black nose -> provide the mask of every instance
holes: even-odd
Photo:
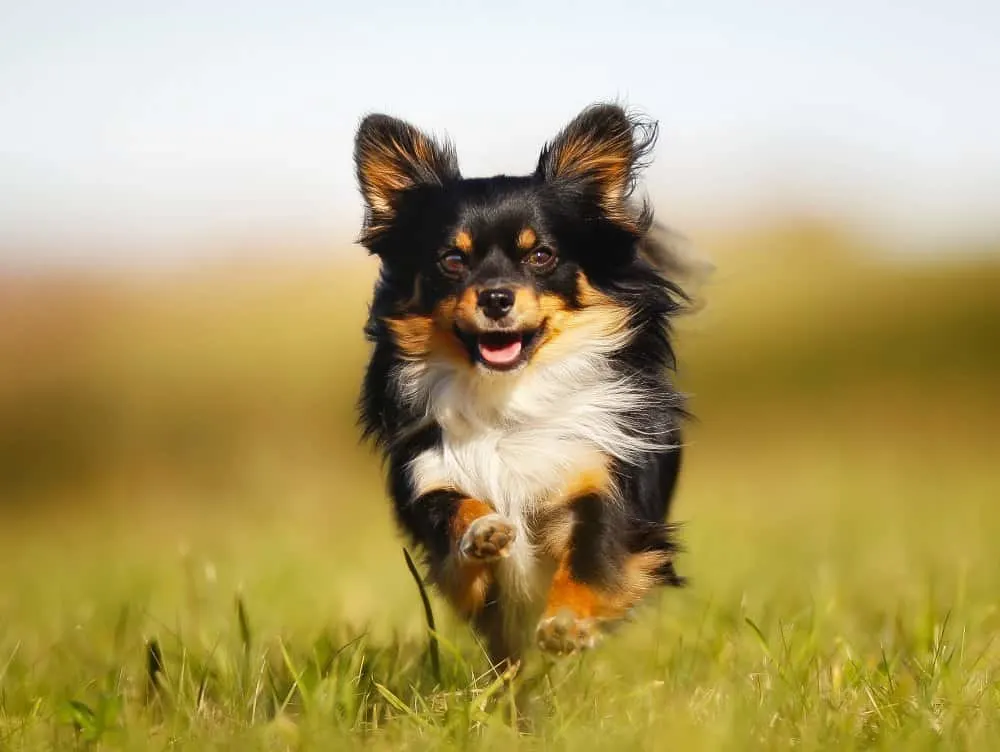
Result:
[[[493,319],[499,319],[503,317],[512,309],[515,299],[515,295],[512,290],[505,288],[492,288],[481,291],[478,296],[478,305],[486,316]]]

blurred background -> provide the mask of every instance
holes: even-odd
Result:
[[[10,572],[0,606],[22,598],[73,604],[94,591],[68,584],[91,569],[105,582],[142,576],[153,601],[172,581],[149,564],[197,554],[213,564],[198,575],[271,593],[339,576],[343,584],[302,597],[302,608],[380,618],[394,609],[416,614],[374,458],[358,443],[353,406],[367,350],[361,332],[375,264],[354,241],[362,218],[351,165],[353,128],[366,111],[388,111],[456,141],[465,175],[530,171],[545,140],[592,100],[617,98],[659,119],[662,135],[645,183],[662,219],[680,230],[718,269],[703,291],[707,307],[679,323],[680,379],[698,419],[679,503],[707,589],[731,583],[721,562],[755,562],[747,525],[807,571],[827,556],[872,577],[884,560],[850,554],[857,526],[877,522],[875,545],[900,570],[925,566],[941,548],[940,508],[950,509],[956,547],[975,565],[988,561],[987,519],[998,494],[996,421],[1000,414],[1000,99],[988,93],[1000,79],[999,6],[974,2],[883,4],[580,2],[570,10],[533,3],[149,3],[52,1],[5,6],[0,24],[0,537]],[[374,576],[388,594],[407,594],[393,607],[371,595]],[[822,530],[835,531],[842,548],[830,548]]]

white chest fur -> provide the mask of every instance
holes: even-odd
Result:
[[[601,462],[600,450],[589,442],[566,431],[554,431],[552,426],[520,426],[483,428],[467,432],[457,432],[444,428],[441,446],[420,453],[409,468],[417,488],[452,487],[471,497],[487,501],[519,530],[509,558],[499,563],[498,572],[505,595],[520,600],[534,601],[544,594],[546,567],[539,568],[539,555],[531,543],[532,510],[557,492],[576,473]]]
[[[635,453],[662,444],[663,437],[638,437],[626,422],[629,411],[655,398],[613,372],[599,354],[584,352],[555,364],[511,374],[455,370],[453,366],[428,362],[406,364],[396,376],[400,395],[441,426],[442,443],[421,453],[410,462],[411,479],[418,494],[446,486],[490,503],[519,529],[510,557],[502,562],[498,570],[504,598],[531,603],[542,599],[551,567],[531,545],[532,510],[564,489],[578,474],[603,463],[603,457],[631,458]]]

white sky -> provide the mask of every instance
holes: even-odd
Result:
[[[361,213],[350,162],[354,126],[366,110],[389,111],[456,140],[464,174],[529,171],[541,145],[582,107],[595,99],[620,98],[661,120],[661,140],[646,182],[662,216],[683,226],[746,221],[778,207],[836,213],[881,230],[924,241],[972,238],[1000,230],[1000,2],[882,2],[614,2],[538,3],[516,0],[481,2],[246,2],[241,3],[53,0],[0,6],[0,252],[5,263],[80,263],[149,260],[190,252],[199,238],[289,231],[326,239],[337,253],[351,240]]]

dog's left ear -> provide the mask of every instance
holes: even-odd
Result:
[[[542,151],[535,176],[553,183],[558,183],[588,198],[595,200],[608,218],[626,224],[631,224],[633,218],[628,206],[628,200],[635,186],[636,176],[657,138],[657,124],[629,114],[619,105],[599,104],[587,108],[562,130]]]
[[[440,143],[408,123],[384,114],[369,114],[360,123],[355,140],[354,158],[358,183],[368,210],[366,229],[370,234],[388,226],[396,215],[399,200],[406,191],[421,185],[439,185],[460,177],[456,153],[451,143]]]

